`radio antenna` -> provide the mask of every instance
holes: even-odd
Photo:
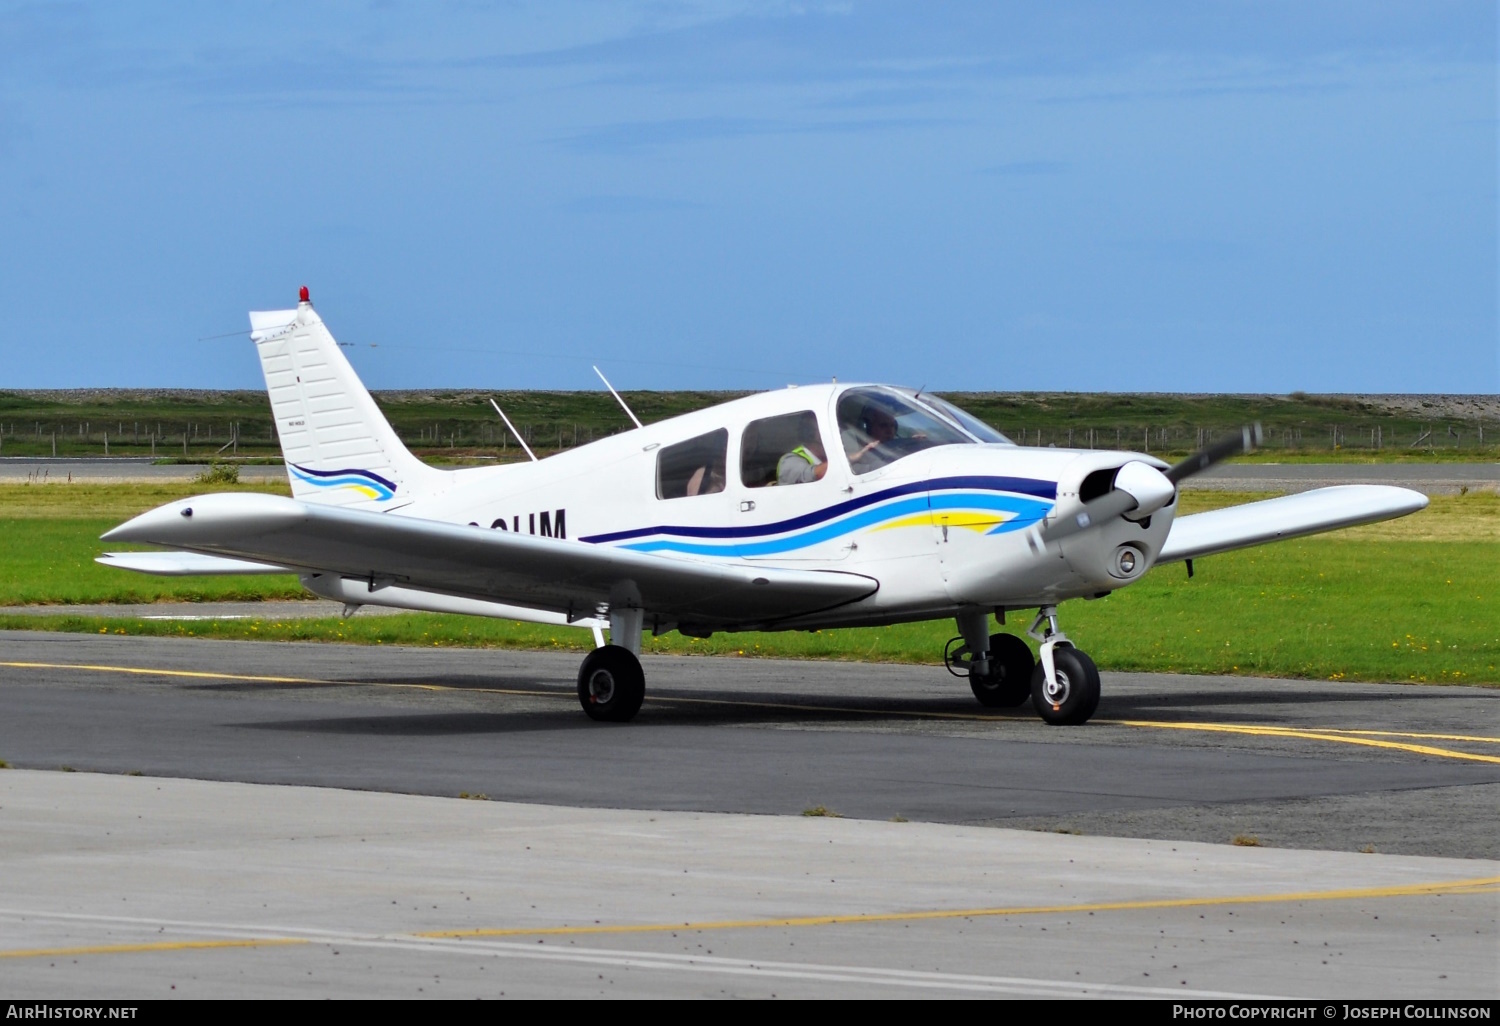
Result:
[[[637,428],[642,428],[643,424],[636,416],[616,390],[613,387],[596,365],[592,368],[629,417],[634,423]]]
[[[516,437],[520,445],[533,462],[539,460],[528,445],[525,440],[515,428],[496,401],[492,397],[488,400],[492,406],[510,431],[512,435]]]

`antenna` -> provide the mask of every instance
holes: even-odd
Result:
[[[510,431],[517,439],[520,445],[533,462],[538,459],[527,444],[523,437],[518,433],[513,425],[495,400],[492,397],[488,400],[499,415]]]
[[[631,410],[624,400],[613,387],[596,365],[593,368],[595,372],[626,413],[634,423],[637,428],[641,428],[644,426]]]

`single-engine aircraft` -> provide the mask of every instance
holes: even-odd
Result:
[[[627,431],[529,463],[441,471],[418,460],[399,440],[318,315],[304,286],[296,309],[249,314],[293,495],[211,494],[168,503],[107,532],[104,540],[150,543],[173,551],[106,553],[100,563],[163,575],[297,573],[310,592],[345,604],[345,616],[366,604],[593,628],[597,647],[584,658],[576,685],[583,710],[595,720],[629,721],[642,705],[646,680],[638,657],[644,631],[706,637],[720,631],[813,630],[953,618],[958,630],[944,657],[985,707],[1015,707],[1028,700],[1050,724],[1083,724],[1100,701],[1100,672],[1059,628],[1058,605],[1069,598],[1099,598],[1141,579],[1153,567],[1274,541],[1402,516],[1428,504],[1421,493],[1384,485],[1331,487],[1178,518],[1179,483],[1259,441],[1254,425],[1174,466],[1145,453],[1018,446],[982,421],[936,396],[878,384],[822,384],[762,393]],[[1017,634],[990,631],[990,617],[1033,608],[1040,660]]]

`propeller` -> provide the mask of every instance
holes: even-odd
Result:
[[[1190,456],[1164,472],[1164,476],[1175,485],[1181,481],[1210,467],[1228,458],[1250,452],[1262,442],[1263,434],[1260,422],[1242,427],[1240,434],[1217,442]]]
[[[1112,490],[1087,502],[1070,517],[1053,521],[1040,531],[1040,540],[1045,544],[1055,543],[1137,509],[1153,512],[1170,502],[1179,482],[1228,458],[1248,452],[1261,443],[1263,437],[1261,424],[1245,425],[1238,434],[1210,445],[1163,472],[1138,461],[1127,463],[1118,470]]]

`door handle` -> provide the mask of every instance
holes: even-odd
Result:
[[[742,512],[748,512],[752,511],[756,508],[756,504],[754,500],[742,500],[739,505],[739,510]]]

